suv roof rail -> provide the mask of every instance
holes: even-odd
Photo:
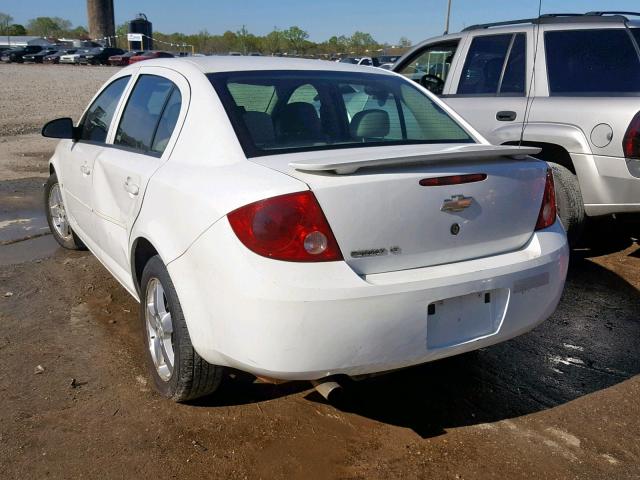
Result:
[[[533,18],[504,21],[472,25],[463,29],[462,32],[474,30],[485,29],[495,27],[526,24],[577,23],[584,20],[586,16],[589,22],[611,22],[628,21],[627,16],[640,16],[640,12],[614,11],[594,11],[585,13],[555,13],[543,14],[539,17]]]
[[[640,12],[622,11],[591,11],[593,12],[589,12],[585,13],[585,15],[590,16],[602,16],[606,15],[627,16],[640,16]]]

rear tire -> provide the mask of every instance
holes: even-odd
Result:
[[[150,374],[157,390],[161,395],[177,402],[184,402],[208,395],[216,391],[222,381],[223,367],[210,364],[200,357],[193,347],[178,297],[168,272],[160,257],[156,255],[148,261],[143,271],[141,282],[140,316],[143,329],[145,352]]]
[[[52,173],[45,184],[44,191],[44,203],[47,221],[52,234],[55,239],[62,247],[72,250],[86,250],[86,246],[78,237],[70,226],[68,218],[61,193],[61,187],[57,179],[57,175]]]
[[[547,162],[553,171],[558,214],[567,233],[568,240],[571,247],[574,247],[580,238],[584,229],[585,219],[584,205],[577,176],[566,168],[558,164]]]

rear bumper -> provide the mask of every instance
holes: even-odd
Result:
[[[617,213],[631,213],[640,212],[640,162],[619,157],[615,157],[581,154],[571,154],[579,179],[581,191],[585,205],[585,212],[590,216],[596,216]]]
[[[169,264],[168,268],[179,296],[194,347],[208,362],[238,368],[255,374],[284,379],[313,379],[335,374],[356,375],[384,371],[422,363],[502,342],[528,331],[550,316],[558,304],[564,285],[569,257],[565,234],[558,222],[548,229],[536,232],[524,248],[516,252],[447,265],[363,276],[358,276],[343,262],[301,264],[273,261],[253,254],[238,242],[224,217],[200,237],[185,254]],[[440,319],[447,327],[438,329],[438,338],[449,338],[446,342],[435,341],[435,328],[427,313],[429,304],[474,294],[481,295],[492,291],[496,302],[492,328],[479,334],[473,321],[464,321],[456,326],[456,317]]]

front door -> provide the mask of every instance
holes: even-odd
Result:
[[[118,119],[107,148],[95,159],[93,184],[93,203],[98,241],[106,257],[105,262],[114,274],[124,282],[130,283],[130,265],[129,236],[140,209],[147,185],[152,175],[168,158],[175,140],[174,130],[178,121],[183,122],[189,100],[188,85],[185,78],[173,71],[158,67],[142,67],[135,79],[135,83]]]
[[[95,98],[85,113],[78,127],[78,141],[65,141],[64,149],[66,150],[63,156],[64,160],[59,165],[61,172],[60,178],[67,212],[71,220],[73,227],[83,239],[93,239],[94,227],[92,208],[92,175],[96,159],[104,149],[108,133],[115,111],[129,80],[131,76],[125,76],[115,80],[102,90]]]

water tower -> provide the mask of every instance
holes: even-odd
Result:
[[[152,24],[143,13],[139,13],[135,19],[130,21],[129,24],[128,32],[132,34],[142,34],[142,41],[129,41],[129,50],[153,50],[152,31]]]

